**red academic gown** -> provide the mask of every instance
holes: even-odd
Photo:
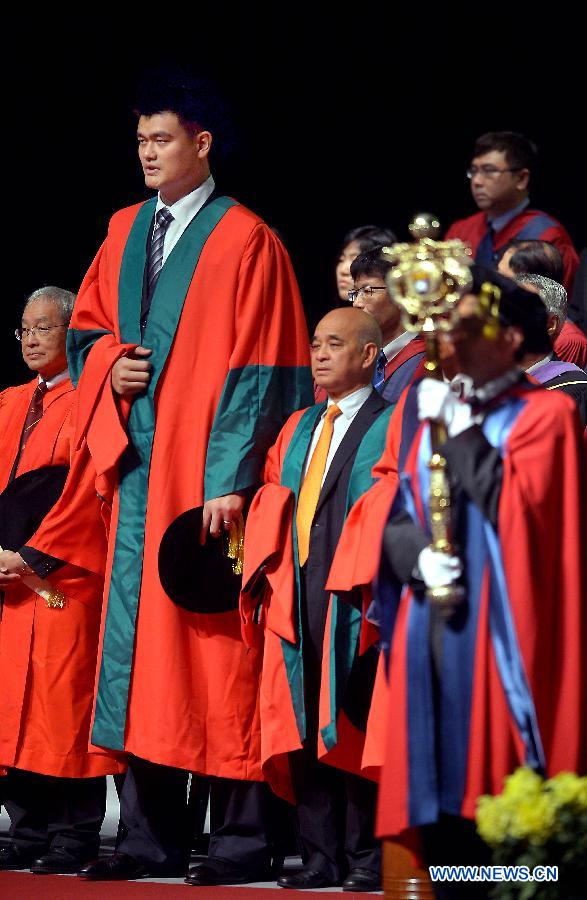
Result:
[[[586,625],[584,553],[585,533],[584,462],[573,401],[560,393],[535,390],[528,384],[513,388],[483,423],[503,451],[503,477],[496,533],[472,507],[461,543],[467,562],[471,626],[444,635],[442,697],[451,697],[443,715],[449,717],[460,711],[453,727],[444,730],[438,758],[434,752],[434,727],[432,722],[428,668],[417,668],[430,652],[421,638],[429,608],[404,587],[398,604],[391,638],[385,760],[381,781],[378,823],[379,836],[396,836],[409,827],[436,820],[439,810],[473,819],[478,796],[501,792],[504,777],[536,756],[549,776],[564,770],[585,773],[587,765],[584,717],[586,683],[584,671]],[[427,426],[422,426],[403,471],[410,477],[416,512],[427,502],[419,486],[426,476]],[[443,766],[443,781],[436,782],[435,766]],[[482,562],[487,546],[492,565]],[[469,550],[473,534],[476,550]]]
[[[559,359],[572,363],[584,370],[587,363],[587,338],[578,326],[569,320],[566,320],[562,329],[554,344],[554,350]]]
[[[286,797],[290,796],[288,753],[301,749],[306,733],[304,643],[299,622],[300,584],[294,511],[302,479],[303,468],[315,425],[324,408],[315,406],[291,416],[268,455],[264,473],[265,483],[253,500],[247,522],[241,611],[244,638],[250,647],[263,646],[263,663],[261,685],[262,759],[265,774],[275,792]],[[345,702],[349,686],[369,676],[356,668],[361,616],[358,611],[331,595],[325,627],[320,684],[319,721],[316,754],[320,761],[362,775],[361,761],[365,732],[352,713],[348,714]],[[382,453],[391,409],[378,398],[376,413],[364,432],[355,453],[346,460],[350,468],[346,493],[346,509],[372,484],[372,466]],[[326,559],[331,557],[336,541],[334,535],[324,532],[320,546],[310,551]],[[371,696],[362,695],[360,702],[368,710]],[[318,526],[325,528],[324,519]]]
[[[142,343],[152,349],[152,376],[148,391],[125,403],[113,394],[110,381],[111,366],[127,349],[141,343],[139,316],[146,248],[154,212],[155,200],[119,211],[111,220],[108,235],[81,287],[68,338],[68,359],[75,379],[79,378],[79,414],[76,420],[76,445],[88,447],[97,470],[99,490],[107,500],[113,497],[95,711],[92,738],[95,745],[124,750],[152,762],[221,777],[250,780],[261,780],[258,692],[259,656],[242,643],[238,610],[209,614],[189,612],[175,605],[164,591],[159,574],[159,549],[167,529],[180,515],[210,499],[257,485],[264,455],[288,414],[312,400],[308,336],[294,273],[281,243],[257,216],[228,198],[218,198],[203,208],[186,230],[161,270]],[[125,448],[134,447],[134,461]]]
[[[362,594],[363,616],[361,638],[361,653],[380,640],[379,629],[367,618],[372,599],[372,586],[379,569],[383,533],[398,486],[398,461],[405,458],[418,425],[415,406],[416,388],[404,391],[389,421],[384,449],[381,457],[372,470],[374,484],[353,506],[345,522],[326,586],[331,592],[342,593],[358,589]],[[382,655],[375,682],[362,755],[361,772],[366,777],[377,778],[384,761],[388,704],[387,694],[388,686]]]
[[[88,753],[88,746],[100,620],[106,541],[92,475],[83,475],[80,469],[80,481],[66,489],[68,496],[62,527],[52,534],[45,534],[43,524],[27,544],[68,563],[49,576],[50,585],[61,590],[67,599],[64,609],[48,608],[44,599],[22,584],[5,592],[0,633],[0,764],[51,776],[79,778],[118,773],[125,768],[106,752]],[[32,432],[18,463],[17,476],[45,466],[69,466],[72,452],[70,413],[75,394],[70,379],[64,380],[43,397],[43,416]],[[0,491],[6,487],[18,450],[24,422],[37,381],[5,390],[0,396]]]
[[[546,241],[555,245],[561,253],[564,267],[564,284],[568,292],[571,290],[578,265],[578,256],[568,232],[556,219],[538,210],[526,208],[494,235],[494,248],[496,252],[513,239],[534,239]],[[470,245],[475,256],[478,247],[487,230],[487,224],[485,213],[480,211],[472,216],[459,220],[451,225],[446,234],[446,239],[459,239]]]

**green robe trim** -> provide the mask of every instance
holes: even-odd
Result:
[[[281,484],[293,491],[294,499],[292,538],[295,582],[297,644],[294,645],[282,638],[281,643],[287,677],[290,688],[299,735],[302,743],[306,735],[306,720],[304,694],[303,654],[303,643],[300,626],[301,614],[301,601],[300,570],[297,564],[298,554],[297,531],[295,525],[299,492],[301,484],[303,468],[313,431],[320,417],[326,408],[326,403],[310,407],[302,416],[289,443],[282,468]]]
[[[362,613],[350,604],[340,599],[335,593],[331,597],[330,660],[330,722],[320,730],[327,751],[331,749],[337,744],[337,717],[342,706],[354,661],[358,653],[362,618]],[[371,475],[372,469],[381,456],[384,450],[390,417],[395,407],[392,406],[382,412],[373,423],[363,438],[357,453],[350,476],[347,497],[346,510],[347,516],[354,504],[375,482]]]
[[[112,335],[112,332],[102,329],[98,329],[84,330],[69,328],[66,337],[67,359],[70,378],[76,388],[80,378],[88,355],[94,345],[98,340],[106,335]]]
[[[128,422],[129,447],[121,461],[119,473],[119,514],[106,617],[92,740],[96,745],[123,750],[137,613],[141,584],[149,474],[155,427],[154,395],[172,345],[188,290],[205,243],[224,215],[237,201],[222,196],[204,207],[187,227],[164,264],[153,295],[150,312],[142,341],[140,331],[140,312],[147,243],[156,203],[154,198],[140,208],[126,242],[119,278],[119,317],[121,343],[142,343],[151,349],[152,376],[147,390],[134,398]]]
[[[312,403],[313,391],[310,369],[306,366],[288,366],[251,365],[229,371],[214,419],[207,451],[204,486],[206,501],[257,485],[265,457],[275,438],[275,427],[284,423],[291,413]]]

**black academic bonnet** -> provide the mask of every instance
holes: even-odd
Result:
[[[67,465],[41,467],[23,474],[12,480],[0,495],[0,545],[4,549],[16,551],[26,544],[39,527],[62,493],[68,472]]]
[[[548,314],[544,303],[539,295],[524,288],[509,278],[487,267],[475,264],[470,268],[473,279],[472,293],[479,295],[483,284],[489,283],[499,290],[498,307],[498,319],[500,324],[505,327],[512,325],[521,328],[525,336],[522,353],[551,353],[552,343],[547,330]]]
[[[206,542],[202,547],[199,541],[202,523],[203,507],[199,506],[186,511],[174,520],[167,529],[161,542],[158,559],[159,575],[165,593],[177,605],[191,612],[209,614],[220,613],[237,609],[242,577],[233,573],[233,561],[225,555],[225,537],[213,538],[208,534]]]

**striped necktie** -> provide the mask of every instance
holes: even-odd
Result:
[[[27,442],[32,432],[43,416],[43,399],[48,390],[47,385],[42,379],[37,385],[34,390],[24,423],[18,450],[9,478],[9,482],[14,480],[20,459],[25,448]]]
[[[298,554],[300,567],[304,565],[309,555],[310,531],[318,503],[334,428],[334,420],[343,413],[336,404],[331,404],[327,410],[321,433],[311,458],[299,495],[296,516],[296,522],[298,541]]]
[[[156,213],[155,220],[155,226],[152,237],[149,254],[147,276],[147,293],[149,298],[151,298],[155,289],[163,264],[164,243],[166,233],[174,218],[167,208],[163,207]]]
[[[373,387],[379,391],[385,382],[385,370],[387,363],[387,359],[382,349],[377,358],[373,380]]]

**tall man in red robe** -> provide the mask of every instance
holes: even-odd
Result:
[[[105,536],[93,477],[80,477],[63,506],[65,516],[58,534],[48,534],[42,521],[61,493],[72,455],[70,414],[75,395],[66,364],[66,334],[75,295],[55,287],[45,287],[33,293],[27,302],[18,333],[24,360],[35,376],[33,381],[0,393],[0,523],[0,590],[4,592],[0,625],[0,764],[9,771],[0,781],[0,796],[11,818],[10,841],[0,853],[0,870],[30,868],[38,874],[75,872],[97,854],[106,804],[106,776],[124,769],[110,753],[88,753],[106,549]]]
[[[190,876],[192,885],[247,881],[268,871],[268,851],[260,816],[262,780],[258,713],[258,657],[242,645],[238,610],[215,592],[197,596],[196,612],[177,606],[164,588],[170,565],[165,549],[195,510],[203,507],[201,532],[192,526],[194,544],[210,535],[219,537],[241,517],[247,497],[259,482],[264,456],[288,414],[312,401],[307,332],[295,276],[283,245],[261,219],[234,200],[216,192],[208,163],[219,104],[203,84],[147,85],[138,103],[138,150],[146,184],[158,196],[115,213],[104,242],[81,287],[68,339],[68,357],[73,380],[79,383],[78,440],[89,446],[106,502],[112,500],[103,630],[92,737],[94,745],[126,751],[131,760],[121,799],[121,814],[128,831],[115,856],[87,868],[83,876],[94,879],[128,878],[151,872],[162,874],[185,871],[189,852],[186,801],[187,770],[213,777],[211,813],[222,825],[212,833],[208,863]]]
[[[537,148],[525,135],[505,131],[483,134],[475,143],[472,161],[467,173],[471,186],[471,193],[480,212],[456,222],[447,230],[447,239],[458,238],[470,244],[477,264],[495,267],[499,251],[513,239],[538,239],[557,245],[563,259],[565,288],[570,291],[578,264],[578,257],[570,237],[562,225],[550,215],[530,207],[529,188],[531,174],[537,163]]]

